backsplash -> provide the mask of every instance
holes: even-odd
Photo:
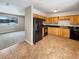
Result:
[[[70,25],[70,21],[68,20],[61,20],[57,23],[62,26]]]

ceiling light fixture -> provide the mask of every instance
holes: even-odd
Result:
[[[54,9],[56,10],[53,10],[54,13],[58,12],[58,10]]]
[[[53,9],[52,8],[51,12],[55,13],[59,11],[57,9]]]

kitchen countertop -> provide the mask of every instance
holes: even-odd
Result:
[[[51,26],[57,26],[68,27],[79,27],[79,25],[66,25],[54,24],[44,24],[42,25]]]

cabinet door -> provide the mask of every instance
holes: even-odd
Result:
[[[48,23],[48,18],[46,18],[44,22],[44,23]]]
[[[78,20],[78,16],[76,14],[75,16],[71,16],[70,24],[71,23],[73,25],[77,25],[79,21]]]
[[[45,23],[52,23],[52,19],[50,18],[46,18],[45,21]]]
[[[33,12],[33,17],[40,18],[41,19],[45,19],[46,17],[41,15],[35,14]]]
[[[61,28],[49,27],[48,29],[48,33],[49,35],[53,35],[62,37],[69,38],[70,36],[70,30],[69,29],[60,27]]]
[[[58,29],[60,28],[54,27],[53,30],[53,34],[57,36],[58,36]]]
[[[59,28],[59,36],[62,37],[69,38],[70,34],[70,33],[69,29],[65,28]]]
[[[65,21],[66,20],[70,20],[70,16],[64,16]]]
[[[49,23],[52,23],[52,18],[49,18]]]
[[[70,37],[70,30],[65,28],[62,29],[63,34],[62,32],[63,37],[68,38]]]
[[[78,26],[79,24],[79,16],[75,17],[77,18],[76,23]]]
[[[64,16],[59,16],[59,19],[62,20],[64,19]]]
[[[58,28],[52,27],[48,27],[48,34],[53,35],[57,35],[58,34],[57,29]]]
[[[71,16],[70,23],[71,24],[75,24],[74,20],[74,16]]]
[[[70,20],[70,16],[60,16],[59,19],[62,20]]]
[[[50,35],[54,35],[54,29],[52,27],[48,27],[48,34]]]
[[[53,17],[52,20],[53,20],[52,23],[58,23],[59,19],[59,17]]]
[[[62,36],[62,28],[59,28],[59,36],[63,37]]]

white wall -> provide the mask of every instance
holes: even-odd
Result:
[[[6,34],[0,35],[0,50],[3,49],[7,48],[16,44],[25,40],[25,32],[23,31],[21,31],[19,32],[8,33]]]
[[[5,33],[18,31],[24,31],[25,29],[25,17],[21,16],[15,16],[13,17],[18,17],[18,23],[14,25],[12,24],[0,24],[0,34]],[[9,15],[1,14],[0,15],[11,16],[13,15]]]
[[[17,15],[21,15],[24,16],[24,11],[23,10],[21,11],[22,10],[18,10],[20,9],[15,6],[10,5],[12,6],[2,5],[0,5],[0,11],[1,13],[5,13]]]
[[[32,9],[33,13],[44,16],[49,16],[45,13],[40,11],[33,8]]]
[[[32,6],[30,6],[26,8],[25,11],[25,29],[26,39],[25,42],[26,40],[29,44],[33,45],[33,17],[32,10]]]
[[[63,16],[72,15],[79,15],[79,11],[73,11],[69,12],[64,12],[60,13],[50,14],[49,17],[59,16]]]

